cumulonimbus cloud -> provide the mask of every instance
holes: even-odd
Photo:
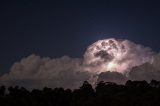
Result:
[[[75,88],[79,87],[79,85],[83,83],[84,80],[89,80],[90,76],[90,74],[89,73],[85,71],[81,71],[82,65],[81,67],[82,61],[82,59],[75,58],[71,58],[67,56],[64,56],[60,58],[51,59],[49,58],[42,58],[39,56],[35,55],[31,55],[27,57],[22,59],[21,61],[14,64],[11,69],[10,72],[4,75],[0,78],[1,83],[7,85],[17,85],[24,86],[28,88],[41,88],[45,86],[54,88],[55,87]]]
[[[151,81],[152,79],[156,80],[160,80],[160,54],[158,54],[154,56],[154,58],[152,62],[148,62],[143,64],[139,66],[133,67],[130,71],[128,75],[129,79],[132,80],[142,80]]]
[[[110,71],[114,71],[122,73],[126,72],[132,68],[132,67],[140,65],[151,60],[153,56],[154,53],[152,51],[149,47],[145,47],[139,44],[136,44],[128,40],[123,40],[111,38],[109,39],[100,40],[96,42],[89,46],[84,55],[85,64],[90,65],[93,67],[95,66],[97,69],[98,70],[93,70],[97,72],[97,73],[106,72],[106,70]],[[91,71],[93,71],[92,69]]]
[[[18,62],[14,63],[9,72],[5,74],[0,77],[0,84],[7,85],[7,86],[16,85],[23,86],[27,88],[42,88],[45,86],[53,88],[57,87],[72,88],[77,88],[86,80],[93,84],[93,85],[102,80],[107,81],[115,82],[120,84],[124,83],[127,79],[136,80],[149,80],[153,79],[160,80],[160,55],[153,52],[150,48],[142,46],[143,45],[136,44],[128,40],[119,40],[111,38],[112,39],[100,40],[89,46],[86,51],[83,58],[73,58],[66,56],[59,58],[53,58],[53,59],[46,57],[41,57],[37,55],[31,55],[22,59]]]

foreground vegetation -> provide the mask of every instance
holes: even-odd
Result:
[[[145,81],[129,81],[131,80],[127,81],[125,85],[118,85],[114,83],[110,82],[102,82],[104,81],[99,82],[94,90],[90,84],[86,81],[83,84],[79,89],[71,90],[70,89],[56,88],[55,89],[47,88],[46,87],[42,90],[35,89],[31,91],[29,91],[22,87],[17,87],[19,86],[13,87],[5,88],[5,86],[1,86],[0,89],[0,106],[160,106],[160,82],[158,81],[152,80],[149,84]],[[8,93],[4,93],[8,90]]]

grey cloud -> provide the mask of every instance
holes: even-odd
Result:
[[[151,81],[152,79],[156,80],[160,80],[160,55],[158,54],[159,55],[155,55],[155,57],[154,57],[152,62],[150,63],[148,62],[144,64],[139,66],[133,67],[129,73],[129,79],[134,80],[142,80]]]
[[[111,72],[107,71],[109,72],[104,72],[98,75],[98,79],[97,82],[104,81],[109,82],[113,82],[119,84],[123,84],[127,81],[127,77],[121,73],[115,72]]]
[[[45,86],[52,87],[52,88],[57,87],[72,88],[76,88],[86,80],[89,80],[90,76],[90,75],[87,71],[83,71],[82,68],[82,60],[77,58],[71,58],[66,56],[59,58],[54,59],[46,58],[41,58],[40,56],[32,55],[23,59],[19,62],[15,63],[12,67],[9,73],[2,76],[0,79],[1,84],[10,85],[18,85],[27,87],[32,88],[41,88]]]

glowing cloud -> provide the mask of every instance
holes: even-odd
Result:
[[[144,63],[152,60],[153,53],[150,48],[142,46],[143,45],[136,44],[128,40],[122,40],[111,38],[110,39],[100,40],[90,45],[87,49],[84,55],[84,59],[76,58],[71,58],[67,56],[64,56],[60,58],[55,58],[51,59],[51,58],[42,57],[35,55],[31,55],[22,59],[18,62],[14,63],[11,68],[10,72],[5,74],[0,77],[0,84],[11,86],[9,85],[16,85],[23,86],[27,88],[42,88],[45,86],[55,88],[55,87],[74,88],[78,88],[85,80],[89,81],[93,86],[100,80],[117,82],[118,83],[122,83],[128,79],[137,79],[142,78],[149,79],[154,77],[150,77],[150,71],[145,72],[147,66]],[[156,78],[159,78],[160,71],[157,69],[159,68],[160,60],[159,58],[155,58],[159,60],[153,61],[153,64],[149,64],[150,70],[152,69],[152,74],[155,73]],[[142,65],[141,67],[131,69],[132,67]],[[145,77],[139,77],[143,74],[147,75]],[[154,68],[157,67],[158,65],[158,68]]]
[[[151,60],[153,55],[153,53],[150,48],[142,46],[143,45],[136,44],[128,40],[117,40],[113,38],[109,38],[111,39],[100,40],[96,42],[89,46],[84,55],[84,61],[86,65],[90,65],[96,69],[93,70],[95,71],[91,70],[88,71],[92,71],[98,73],[109,71],[113,71],[123,73],[127,71],[133,67],[136,66],[140,65]]]

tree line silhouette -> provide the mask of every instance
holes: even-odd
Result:
[[[1,86],[0,89],[0,106],[160,106],[160,81],[152,80],[149,84],[145,81],[134,81],[128,80],[125,85],[119,85],[115,83],[111,82],[106,82],[102,81],[98,83],[94,90],[91,84],[90,84],[86,81],[84,81],[83,85],[78,89],[73,90],[61,88],[57,88],[53,89],[45,87],[43,90],[34,89],[31,91],[29,91],[23,87],[17,87],[19,86],[11,87],[13,86],[6,88],[5,86]]]

